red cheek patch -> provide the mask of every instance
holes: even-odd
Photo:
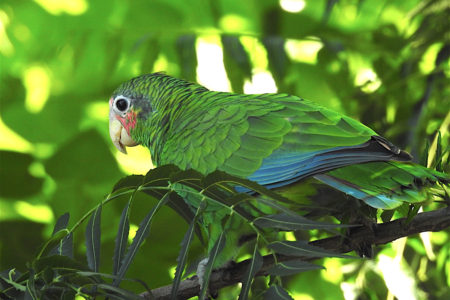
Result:
[[[123,126],[126,130],[129,135],[130,135],[130,129],[134,129],[136,125],[137,119],[137,113],[134,113],[136,112],[130,110],[125,116],[125,118],[124,118],[120,116],[115,117],[121,122]]]

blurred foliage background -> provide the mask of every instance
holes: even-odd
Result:
[[[308,1],[298,0],[189,0],[107,0],[1,0],[0,8],[0,270],[14,267],[24,269],[40,244],[49,236],[56,217],[70,211],[72,222],[76,222],[84,213],[102,200],[117,180],[126,174],[143,174],[151,167],[149,154],[142,148],[129,148],[129,156],[118,153],[109,141],[108,126],[108,97],[119,83],[139,74],[160,71],[203,84],[210,89],[251,93],[286,92],[309,99],[358,119],[426,163],[434,159],[423,155],[427,143],[432,151],[436,146],[437,132],[441,131],[443,147],[448,147],[450,116],[449,62],[450,48],[450,5],[448,0],[327,0]],[[326,270],[306,272],[291,279],[286,283],[295,299],[441,299],[450,297],[450,247],[448,231],[399,240],[381,249],[374,260],[354,260],[324,259]],[[171,283],[180,242],[188,225],[172,211],[165,207],[155,221],[150,236],[127,276],[142,279],[152,288]],[[102,226],[103,257],[112,257],[113,241],[124,198],[103,210]],[[132,218],[139,221],[153,204],[142,197]],[[228,288],[220,295],[223,300],[238,294],[236,288]],[[75,236],[77,245],[83,245],[81,233]],[[103,260],[103,268],[110,273],[111,265]],[[74,250],[82,258],[84,248],[80,246]],[[448,152],[442,160],[448,163]]]

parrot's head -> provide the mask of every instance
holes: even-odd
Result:
[[[126,154],[126,147],[131,147],[143,143],[137,131],[138,124],[141,124],[150,117],[152,113],[150,91],[152,87],[151,80],[154,74],[147,74],[132,79],[120,85],[114,92],[109,101],[109,126],[110,136],[113,143],[118,150]]]

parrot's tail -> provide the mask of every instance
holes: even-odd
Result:
[[[341,191],[363,201],[372,207],[384,209],[392,209],[400,205],[405,202],[410,203],[416,203],[426,201],[439,194],[447,193],[446,188],[450,182],[450,175],[434,171],[417,164],[391,161],[389,162],[373,162],[353,165],[334,170],[324,174],[315,175],[314,177],[320,181]]]

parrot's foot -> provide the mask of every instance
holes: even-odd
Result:
[[[204,275],[206,271],[206,266],[209,260],[210,259],[206,258],[200,261],[197,267],[196,273],[197,275],[200,287],[200,290],[202,290],[204,283]]]
[[[206,266],[208,263],[208,258],[205,258],[200,261],[197,267],[196,273],[200,287],[200,290],[202,290],[205,283],[204,280],[204,275],[206,271]],[[212,299],[214,299],[218,298],[218,290],[212,290],[208,287],[207,295],[210,295]],[[232,260],[231,260],[227,262],[219,269],[225,269],[232,268],[235,264],[236,266],[236,262]],[[208,296],[204,299],[210,299]]]

